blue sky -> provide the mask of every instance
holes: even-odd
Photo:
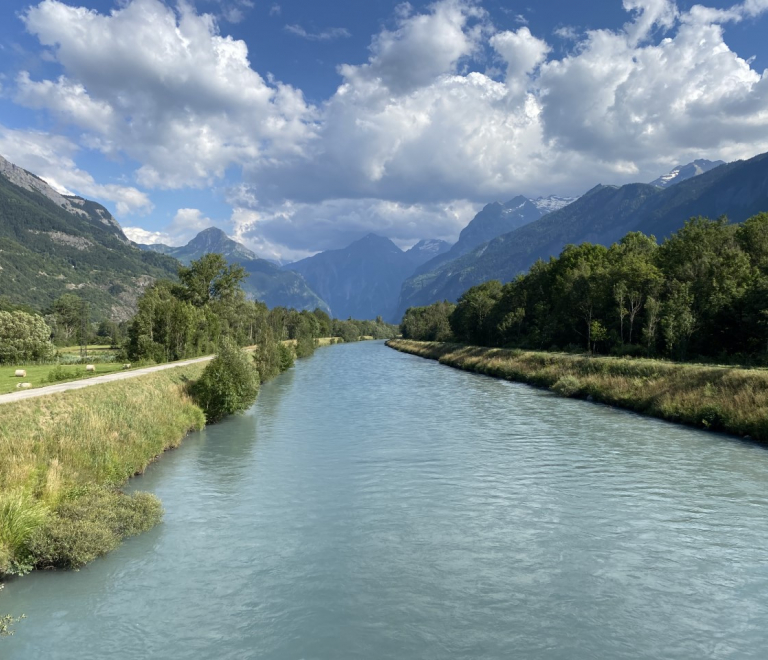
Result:
[[[596,184],[647,181],[679,164],[701,157],[733,160],[768,151],[767,0],[713,1],[704,6],[668,0],[541,1],[537,3],[460,0],[403,3],[384,0],[307,1],[217,0],[177,3],[154,0],[46,0],[34,3],[4,0],[0,14],[0,154],[66,190],[104,202],[134,240],[182,244],[206,226],[217,225],[265,257],[289,260],[346,244],[373,230],[406,247],[421,238],[453,239],[483,203],[516,195],[578,195]]]

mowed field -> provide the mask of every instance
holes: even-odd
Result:
[[[16,366],[0,365],[0,394],[16,391],[19,383],[30,383],[33,388],[49,385],[59,382],[64,382],[106,374],[122,370],[123,364],[109,362],[109,363],[95,363],[96,372],[87,372],[84,364],[70,365],[59,365],[55,364],[41,365],[20,365]],[[59,372],[66,371],[67,376],[52,381],[48,379],[50,372],[55,369]],[[18,369],[26,370],[26,377],[15,377],[14,373]]]
[[[16,391],[19,383],[30,383],[33,388],[111,373],[122,369],[122,363],[104,362],[116,354],[116,350],[107,345],[89,345],[87,349],[88,355],[88,363],[95,365],[96,372],[86,372],[86,364],[72,364],[73,360],[79,357],[80,351],[80,346],[62,347],[56,350],[59,356],[58,363],[47,364],[15,365],[0,365],[0,394]],[[18,377],[14,376],[15,371],[20,369],[27,372],[26,377]],[[49,374],[55,368],[59,376],[55,379],[49,380]]]

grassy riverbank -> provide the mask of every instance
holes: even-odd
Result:
[[[160,372],[127,380],[4,405],[0,417],[0,573],[24,571],[34,566],[78,566],[114,548],[122,538],[142,531],[156,524],[162,513],[159,500],[148,494],[128,496],[117,489],[132,476],[142,472],[161,452],[178,445],[187,433],[204,425],[203,412],[187,397],[186,384],[203,373],[204,365],[200,364]]]
[[[563,396],[586,398],[674,422],[751,437],[762,442],[768,442],[768,371],[674,363],[659,360],[627,359],[468,346],[456,344],[395,339],[387,342],[388,346],[400,351],[439,361],[446,365],[491,376],[548,388]]]

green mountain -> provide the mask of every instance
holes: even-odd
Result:
[[[666,188],[648,184],[631,184],[623,186],[598,186],[576,201],[533,222],[481,245],[459,258],[442,264],[428,272],[418,273],[403,283],[397,313],[402,314],[407,307],[425,305],[442,299],[455,300],[469,287],[491,279],[508,281],[529,268],[536,260],[558,255],[565,245],[589,242],[609,245],[631,230],[655,235],[660,240],[677,230],[691,217],[700,215],[714,218],[725,214],[732,222],[740,222],[757,213],[768,210],[768,153],[748,160],[725,164]]]
[[[175,247],[159,244],[138,246],[144,250],[161,253],[179,260],[186,265],[208,253],[220,253],[231,263],[238,263],[249,273],[242,285],[249,298],[264,302],[270,308],[278,306],[290,307],[300,310],[313,310],[318,308],[330,314],[329,306],[308,285],[302,276],[295,272],[282,270],[274,263],[257,257],[253,252],[230,238],[220,229],[212,227],[202,231],[185,246]]]
[[[157,277],[175,277],[178,261],[160,254],[138,250],[124,235],[119,225],[106,208],[97,203],[80,198],[61,195],[41,179],[0,157],[0,295],[17,304],[25,304],[42,311],[63,293],[75,293],[90,303],[93,317],[124,320],[132,316],[139,294]]]

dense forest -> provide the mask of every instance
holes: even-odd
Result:
[[[492,280],[468,289],[455,304],[445,302],[407,309],[400,326],[404,338],[547,350],[585,351],[602,354],[660,356],[681,360],[700,358],[763,364],[768,362],[768,214],[761,213],[740,224],[730,224],[725,217],[717,220],[694,218],[660,245],[654,237],[634,231],[609,247],[587,243],[566,246],[558,258],[537,261],[528,272],[505,284]]]

